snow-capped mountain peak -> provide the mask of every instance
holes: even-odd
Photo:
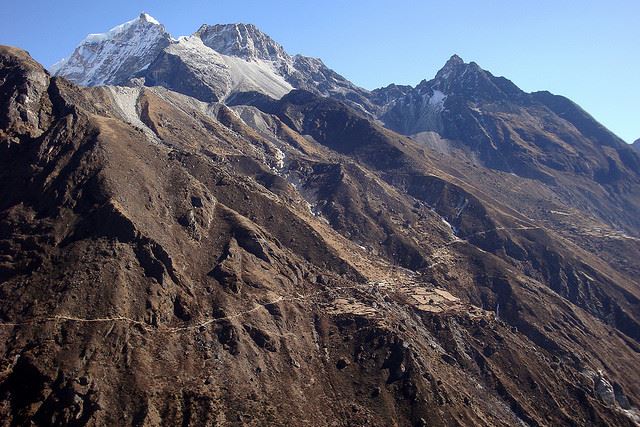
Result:
[[[237,24],[230,24],[203,25],[196,33],[202,40],[205,45],[224,55],[234,56],[249,60],[254,59],[258,59],[282,62],[290,62],[291,58],[286,52],[283,47],[261,31],[255,26],[251,24],[235,23]]]
[[[114,27],[105,33],[89,34],[78,46],[70,57],[61,61],[53,66],[51,70],[54,75],[66,77],[79,84],[91,86],[109,84],[121,84],[127,81],[132,75],[146,67],[170,41],[170,36],[158,21],[146,13],[141,13],[137,18]]]
[[[203,25],[191,36],[173,39],[159,22],[144,12],[137,18],[115,27],[105,33],[89,35],[75,50],[71,56],[50,69],[56,75],[63,76],[78,84],[87,86],[106,85],[124,85],[135,77],[142,77],[147,85],[160,86],[189,95],[206,102],[226,102],[238,93],[255,91],[278,99],[293,89],[304,89],[323,96],[330,96],[342,100],[364,112],[372,112],[376,107],[368,100],[369,92],[358,87],[326,66],[321,60],[300,55],[290,56],[282,46],[252,24],[229,24]]]
[[[146,13],[142,12],[137,18],[116,26],[109,30],[108,32],[95,34],[90,34],[84,39],[83,43],[113,39],[127,32],[133,27],[144,27],[150,25],[164,27],[155,19]]]

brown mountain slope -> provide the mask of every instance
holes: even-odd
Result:
[[[61,79],[52,79],[21,50],[0,49],[0,395],[0,412],[7,425],[381,425],[633,425],[640,396],[637,285],[615,266],[574,245],[552,229],[536,224],[480,188],[475,175],[456,177],[424,146],[367,122],[342,105],[295,92],[269,111],[204,103],[160,88],[78,88]],[[495,172],[484,171],[494,180],[502,177]]]
[[[477,188],[473,168],[465,173],[455,172],[448,174],[445,168],[432,166],[437,163],[421,144],[394,134],[354,114],[351,110],[332,101],[301,92],[293,92],[280,101],[262,108],[274,112],[301,133],[310,135],[318,141],[358,159],[380,173],[382,178],[397,188],[433,208],[450,222],[456,231],[456,235],[519,266],[525,274],[551,284],[558,291],[603,319],[625,318],[618,326],[638,340],[638,321],[634,314],[638,307],[638,289],[636,284],[588,253],[564,241],[560,246],[551,242],[561,237],[554,230],[514,209],[512,200],[501,195],[494,197],[483,190],[493,185]],[[616,284],[603,277],[598,280],[605,295],[599,296],[581,291],[590,282],[579,272],[586,269],[593,273],[612,277]],[[536,181],[520,179],[521,185],[537,189],[545,186]],[[497,185],[502,191],[509,191],[500,177],[494,175],[493,187]],[[549,258],[560,260],[555,272],[549,270]],[[542,204],[545,199],[532,199],[522,205]],[[631,240],[637,248],[637,240],[620,235],[617,240]],[[618,316],[618,304],[626,306],[625,313]],[[579,277],[569,278],[577,273]]]

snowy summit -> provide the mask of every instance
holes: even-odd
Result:
[[[190,95],[202,101],[223,101],[240,92],[259,92],[273,98],[280,98],[293,89],[304,89],[323,96],[335,96],[359,109],[368,110],[362,106],[368,103],[365,90],[359,88],[323,64],[321,60],[300,55],[290,56],[282,46],[252,24],[236,23],[231,24],[203,25],[192,35],[174,39],[157,20],[143,12],[137,18],[119,25],[104,33],[88,35],[68,58],[53,66],[50,70],[56,75],[65,77],[78,84],[86,86],[109,85],[126,85],[131,78],[143,77],[146,85],[161,86]]]
[[[63,76],[79,84],[89,86],[112,84],[123,84],[135,73],[145,68],[170,42],[170,36],[158,21],[146,13],[141,13],[139,17],[119,25],[104,33],[90,34],[82,41],[69,58],[64,59],[50,68],[53,74]]]

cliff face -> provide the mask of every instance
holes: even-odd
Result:
[[[567,425],[578,424],[633,425],[640,396],[638,320],[640,316],[637,268],[632,261],[638,251],[637,238],[617,232],[587,213],[576,212],[571,226],[561,220],[544,222],[528,212],[573,209],[559,198],[543,203],[553,191],[537,181],[505,174],[427,149],[424,145],[374,124],[342,103],[297,90],[278,101],[260,98],[256,106],[211,104],[162,88],[126,87],[81,88],[48,74],[21,50],[0,48],[0,415],[8,425],[213,425],[381,425]]]

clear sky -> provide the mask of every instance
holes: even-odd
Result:
[[[298,53],[322,58],[326,64],[358,85],[370,89],[393,83],[414,85],[423,79],[430,79],[454,52],[467,61],[474,61],[494,74],[505,76],[526,91],[546,90],[569,97],[629,143],[640,137],[640,0],[439,0],[331,0],[317,1],[295,0],[143,0],[74,1],[69,0],[0,0],[0,44],[9,44],[26,49],[41,63],[48,65],[69,54],[86,33],[103,32],[146,11],[164,24],[173,36],[191,34],[202,24],[238,22],[254,23],[286,48],[289,53]]]

